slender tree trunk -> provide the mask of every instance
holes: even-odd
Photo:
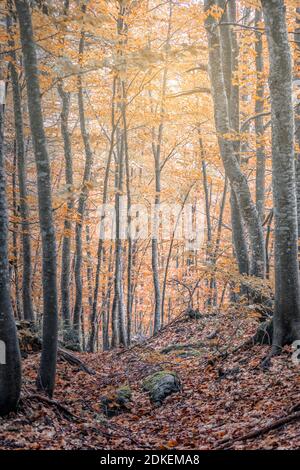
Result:
[[[87,276],[88,296],[88,301],[90,309],[92,308],[92,277],[93,273],[92,262],[91,245],[91,241],[90,226],[86,224],[86,242],[87,250],[86,248],[87,266]]]
[[[270,62],[270,68],[269,83],[271,100],[272,122],[272,177],[275,227],[275,305],[273,321],[273,353],[280,351],[282,346],[300,338],[300,303],[299,270],[297,258],[297,215],[294,152],[294,122],[292,96],[292,74],[291,55],[288,38],[285,14],[284,0],[262,0],[262,4],[268,43]]]
[[[116,214],[116,228],[115,251],[115,291],[114,296],[112,317],[113,319],[113,329],[117,324],[118,332],[118,344],[127,345],[127,337],[125,327],[125,316],[123,296],[123,266],[122,259],[123,251],[121,233],[122,229],[123,215],[124,208],[122,206],[123,198],[121,197],[123,190],[124,160],[124,137],[123,133],[120,133],[120,140],[117,151],[116,174],[115,210]],[[114,342],[112,340],[112,346],[115,346],[115,338],[116,338],[114,330],[113,331]]]
[[[273,208],[269,215],[266,224],[267,222],[266,239],[265,243],[266,251],[266,278],[269,279],[270,275],[270,255],[269,246],[271,230],[271,227],[274,213]]]
[[[57,297],[56,272],[56,244],[52,210],[50,166],[43,123],[37,62],[29,4],[26,0],[15,0],[19,20],[26,81],[31,132],[32,134],[37,173],[39,217],[41,231],[43,252],[43,298],[44,306],[43,329],[43,344],[40,367],[38,377],[38,387],[46,392],[51,396],[54,390],[55,382],[57,347],[58,314]]]
[[[110,309],[111,291],[112,293],[113,281],[111,274],[113,270],[113,257],[112,242],[110,245],[107,272],[108,272],[107,281],[106,285],[103,285],[102,296],[102,307],[103,329],[102,333],[103,337],[103,351],[108,350],[110,346],[109,337],[109,328],[110,314],[109,316]]]
[[[133,264],[133,243],[131,229],[131,217],[130,213],[131,207],[131,196],[130,177],[129,154],[128,140],[127,129],[127,113],[125,83],[123,79],[121,82],[122,98],[122,102],[121,109],[123,125],[124,145],[125,160],[126,178],[127,206],[128,215],[127,220],[128,225],[127,242],[128,246],[127,269],[127,345],[130,345],[131,339],[131,331],[133,296],[132,274]]]
[[[190,192],[193,187],[195,183],[193,183],[189,188],[187,192],[181,205],[181,207],[176,219],[175,223],[170,242],[170,244],[166,261],[163,284],[162,293],[162,303],[161,305],[162,319],[164,319],[164,311],[165,297],[166,291],[167,281],[169,266],[171,260],[171,256],[175,237],[176,232],[178,225],[180,222],[182,213],[189,196]]]
[[[13,223],[13,258],[14,277],[15,291],[15,312],[16,318],[21,319],[22,317],[21,311],[20,292],[19,283],[18,254],[18,209],[16,189],[17,185],[16,178],[17,155],[16,154],[16,142],[14,142],[14,155],[13,164],[12,185],[13,195],[12,193],[13,205],[13,213],[15,221]]]
[[[152,145],[155,167],[155,195],[154,204],[152,244],[152,266],[155,302],[153,334],[156,334],[159,330],[161,326],[161,296],[159,274],[158,240],[159,236],[158,230],[159,226],[159,211],[161,187],[161,151],[163,136],[165,113],[165,100],[167,85],[167,80],[168,68],[166,63],[163,71],[161,99],[160,116],[160,123],[158,129],[156,143],[154,138]],[[171,0],[169,3],[169,14],[167,35],[166,42],[166,60],[168,60],[169,49],[170,45],[173,8]]]
[[[231,190],[230,193],[231,219],[232,230],[233,244],[238,265],[239,273],[243,275],[244,274],[249,274],[249,265],[250,263],[248,253],[248,249],[244,234],[244,229],[243,222],[240,216],[240,212],[236,197],[235,192]]]
[[[71,240],[72,224],[71,219],[72,211],[74,206],[72,193],[73,185],[73,169],[72,158],[71,141],[68,126],[70,106],[70,93],[64,91],[62,82],[58,86],[58,91],[60,95],[62,103],[61,118],[61,132],[63,140],[65,164],[65,179],[67,190],[70,194],[67,203],[67,213],[64,222],[64,227],[62,247],[62,253],[61,257],[62,261],[61,276],[61,306],[63,326],[63,337],[65,342],[69,341],[71,325],[70,291],[70,276],[71,254]]]
[[[300,7],[296,9],[296,25],[294,38],[296,42],[294,66],[295,66],[295,79],[298,80],[297,85],[297,103],[295,111],[295,130],[296,152],[295,158],[296,164],[296,178],[297,200],[297,208],[298,230],[298,239],[300,239]],[[298,252],[300,251],[300,246],[298,242]],[[298,253],[299,263],[300,261],[300,257]]]
[[[252,257],[251,261],[250,274],[260,277],[264,277],[265,273],[265,254],[263,234],[262,228],[256,208],[251,198],[251,194],[249,188],[246,178],[240,169],[235,153],[234,145],[226,137],[230,130],[229,112],[223,73],[219,29],[214,18],[209,14],[205,21],[205,25],[207,33],[209,49],[209,55],[210,75],[214,105],[215,121],[221,155],[226,173],[230,181],[231,187],[234,191],[236,195],[239,207],[248,230],[250,240]],[[205,0],[205,10],[208,12],[216,3],[212,0]]]
[[[225,88],[228,104],[229,121],[231,129],[238,134],[240,130],[239,107],[239,85],[232,83],[233,74],[238,71],[238,46],[236,34],[230,27],[223,26],[220,31],[222,58],[222,64]],[[250,262],[248,254],[248,249],[245,234],[245,230],[240,207],[233,188],[231,187],[230,201],[231,213],[232,237],[234,250],[240,274],[249,274],[249,268]],[[232,1],[229,3],[224,0],[219,0],[219,4],[224,10],[222,22],[236,22],[236,2]],[[232,144],[237,162],[240,163],[240,156],[241,146],[237,135],[236,141]]]
[[[0,415],[3,416],[16,409],[19,400],[21,388],[21,360],[17,335],[10,295],[9,276],[8,249],[8,222],[6,192],[6,180],[4,160],[4,103],[0,103]]]
[[[214,250],[212,254],[212,259],[213,273],[211,277],[211,281],[210,286],[211,292],[210,297],[214,306],[218,305],[217,304],[217,284],[215,278],[215,273],[217,269],[217,264],[219,255],[219,251],[221,240],[221,236],[223,221],[223,217],[226,203],[227,189],[228,186],[227,177],[225,179],[223,191],[221,200],[219,218],[218,217],[217,235],[215,243]]]
[[[16,68],[16,60],[15,45],[12,34],[12,19],[10,15],[7,18],[7,27],[10,35],[9,44],[11,48],[11,56],[12,60],[9,65],[9,69],[11,77],[13,95],[14,115],[15,132],[16,136],[17,156],[17,162],[20,202],[20,210],[22,234],[22,247],[23,265],[22,288],[22,293],[23,315],[25,320],[32,322],[34,321],[34,315],[32,301],[31,283],[32,281],[31,258],[31,244],[29,218],[29,208],[27,200],[26,167],[25,147],[24,143],[23,122],[20,88],[18,74]]]
[[[89,134],[86,125],[83,91],[81,76],[80,74],[78,77],[78,102],[80,126],[85,153],[85,166],[81,192],[79,198],[77,211],[78,217],[75,229],[75,249],[76,253],[75,270],[75,280],[76,290],[74,311],[73,318],[74,340],[76,347],[80,348],[80,322],[82,306],[82,230],[87,199],[89,190],[88,185],[91,178],[91,173],[93,160],[93,156],[90,144]],[[84,49],[85,37],[84,31],[82,32],[79,47],[79,58],[81,64]]]
[[[98,244],[97,257],[97,263],[95,275],[95,280],[93,296],[93,301],[91,313],[91,331],[88,344],[88,352],[94,352],[96,332],[97,309],[98,301],[99,289],[99,285],[102,262],[102,257],[104,237],[104,222],[105,214],[101,214],[100,219],[100,227]],[[116,127],[115,122],[115,101],[116,83],[116,79],[114,76],[113,83],[112,98],[111,119],[111,123],[112,129],[111,133],[109,150],[108,155],[105,172],[104,178],[103,199],[102,198],[103,209],[107,202],[109,178],[112,157],[114,148]]]
[[[262,223],[264,219],[265,193],[265,151],[264,144],[262,140],[264,136],[264,119],[261,115],[264,110],[264,83],[263,72],[264,68],[263,57],[263,52],[262,33],[259,31],[256,32],[256,41],[255,45],[256,57],[255,61],[256,63],[256,89],[255,110],[255,114],[259,115],[255,120],[256,146],[256,207]],[[262,20],[262,14],[261,10],[255,10],[255,24],[257,28]]]
[[[205,201],[205,212],[206,216],[207,234],[207,258],[209,258],[210,248],[211,250],[212,232],[211,224],[210,209],[210,205],[209,188],[207,178],[207,164],[205,160],[205,155],[201,131],[200,127],[198,131],[199,137],[199,143],[201,159],[202,172]]]
[[[117,308],[117,312],[113,309],[112,315],[114,319],[118,316],[118,343],[124,346],[127,346],[127,337],[125,323],[125,312],[123,294],[123,256],[122,237],[124,217],[123,196],[122,198],[125,160],[125,152],[128,152],[127,133],[127,129],[125,130],[126,121],[125,104],[125,90],[122,85],[122,79],[118,76],[117,83],[118,87],[119,107],[122,124],[122,128],[117,128],[117,147],[116,178],[115,206],[116,218],[115,265],[115,289],[113,307]],[[127,26],[125,20],[127,13],[127,9],[121,1],[119,7],[119,11],[117,23],[118,41],[118,53],[121,60],[123,54],[123,47],[126,42],[127,30]],[[127,143],[127,149],[124,148]]]

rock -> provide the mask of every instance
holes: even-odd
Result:
[[[147,339],[147,337],[145,335],[141,334],[137,334],[133,336],[132,335],[131,341],[131,345],[136,345],[143,344]]]
[[[123,386],[116,389],[109,390],[106,394],[101,397],[101,407],[104,414],[109,418],[118,415],[122,413],[130,412],[130,404],[132,396],[131,390],[129,386]]]
[[[143,389],[149,393],[150,400],[157,405],[160,406],[166,397],[173,393],[181,391],[181,384],[180,380],[178,376],[175,372],[167,371],[160,371],[146,377],[143,382]]]

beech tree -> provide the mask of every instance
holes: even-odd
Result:
[[[300,305],[299,272],[297,257],[297,214],[295,172],[294,135],[294,115],[292,99],[292,63],[286,23],[285,5],[283,0],[262,1],[263,12],[268,42],[270,68],[269,83],[271,100],[272,146],[272,176],[275,230],[275,305],[273,321],[273,338],[272,353],[278,353],[284,345],[300,338]]]
[[[269,70],[274,71],[274,62],[266,45],[264,19],[259,2],[215,0],[201,2],[111,1],[97,0],[86,2],[34,2],[17,0],[6,5],[8,19],[3,31],[7,44],[3,55],[8,64],[10,85],[7,90],[9,101],[6,124],[8,188],[6,192],[10,233],[8,241],[12,307],[16,317],[32,320],[34,311],[38,335],[43,314],[43,387],[52,393],[56,350],[57,314],[61,314],[59,337],[66,346],[95,352],[99,349],[129,345],[134,337],[155,334],[188,305],[196,309],[226,308],[233,303],[268,304],[272,310],[275,280],[274,262],[280,258],[274,247],[273,221],[282,227],[281,210],[273,207],[272,194],[285,171],[271,168],[271,122],[273,127],[273,149],[277,147],[286,127],[273,122],[278,98],[273,89],[269,100],[266,78]],[[192,227],[197,222],[198,204],[203,204],[206,226],[204,247],[192,248],[193,228],[188,227],[187,240],[177,239],[177,232],[186,230],[185,209],[192,205]],[[298,54],[299,18],[293,4],[286,0],[285,5],[292,6],[287,21],[295,51],[294,76],[298,74]],[[116,237],[106,238],[107,218],[97,210],[103,203],[116,209]],[[169,240],[165,238],[161,205],[179,206],[180,217],[170,216],[170,225],[177,225],[176,233],[170,228]],[[299,200],[299,127],[295,122],[297,194]],[[144,208],[154,216],[150,233],[150,221],[143,227],[138,219]],[[136,229],[137,239],[130,232],[122,233],[121,222],[126,218]],[[286,245],[288,239],[276,229],[276,247]],[[13,4],[17,7],[20,28],[16,30]],[[125,199],[130,212],[121,215]],[[56,276],[60,278],[60,291],[56,291]],[[280,127],[280,136],[274,137],[274,130]],[[56,253],[55,237],[58,241],[59,257]],[[291,276],[282,275],[287,283]],[[286,96],[292,91],[284,87]],[[295,118],[299,120],[297,104]],[[278,160],[273,150],[273,162]],[[57,311],[57,297],[61,308]]]
[[[15,0],[20,29],[20,33],[25,72],[30,124],[36,163],[38,194],[39,215],[43,252],[42,264],[43,268],[43,302],[44,306],[43,321],[43,343],[41,359],[37,382],[39,388],[51,396],[54,390],[55,382],[57,348],[58,316],[56,272],[56,245],[53,218],[51,190],[51,180],[49,158],[43,122],[36,50],[34,41],[30,7],[28,0]]]
[[[297,101],[295,112],[295,128],[296,150],[296,178],[297,200],[297,208],[298,230],[298,238],[300,238],[300,100],[299,96],[300,84],[300,76],[299,72],[300,66],[300,7],[296,9],[296,20],[295,33],[294,35],[296,48],[295,55],[294,67],[295,71],[294,77],[296,81]]]
[[[0,415],[2,416],[16,409],[19,401],[21,386],[21,360],[17,335],[10,295],[9,269],[8,254],[8,222],[6,192],[6,185],[4,147],[4,114],[5,108],[4,101],[1,100],[0,105],[0,345],[1,349],[0,368]],[[0,80],[1,96],[5,97],[5,80]]]
[[[15,51],[15,44],[12,32],[13,23],[12,14],[12,8],[10,4],[10,13],[7,17],[7,26],[10,37],[8,44],[11,48],[11,61],[9,64],[9,69],[11,76],[12,89],[13,93],[14,115],[16,142],[16,149],[18,177],[20,197],[20,208],[22,235],[23,261],[22,293],[23,305],[23,313],[24,319],[32,322],[34,319],[34,315],[32,301],[32,293],[31,289],[32,277],[31,242],[30,234],[29,213],[29,208],[27,200],[26,162],[23,123],[22,103],[21,96],[18,73],[16,67],[17,63],[17,59]]]
[[[246,225],[249,236],[251,247],[251,257],[250,274],[264,278],[265,273],[265,255],[264,240],[261,222],[258,215],[257,210],[253,202],[246,177],[242,172],[236,158],[234,144],[225,136],[230,134],[230,123],[228,103],[222,66],[222,57],[219,28],[216,20],[210,13],[211,8],[217,4],[214,0],[205,0],[205,9],[207,16],[205,22],[205,26],[207,34],[209,50],[209,68],[214,106],[214,111],[215,121],[221,155],[226,173],[229,179],[232,188],[235,193],[239,207]]]
[[[80,126],[81,134],[84,146],[85,156],[85,163],[83,179],[77,209],[78,219],[76,223],[75,232],[76,253],[75,266],[76,296],[73,317],[74,339],[77,348],[80,349],[80,329],[82,309],[82,230],[89,190],[89,183],[91,178],[91,174],[93,162],[93,154],[90,144],[90,140],[86,122],[82,80],[81,76],[79,73],[77,82],[78,86],[78,103]],[[79,45],[79,62],[82,64],[85,40],[85,34],[82,30]],[[82,9],[83,15],[85,12],[85,5]]]

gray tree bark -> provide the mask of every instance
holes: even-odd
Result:
[[[75,265],[75,280],[76,290],[74,312],[73,316],[74,344],[80,350],[80,324],[82,305],[82,229],[88,194],[89,191],[88,184],[91,178],[91,173],[93,161],[93,155],[90,144],[89,134],[86,125],[83,91],[81,76],[80,74],[78,77],[78,102],[80,126],[85,153],[85,165],[81,192],[79,198],[77,211],[78,217],[75,228],[75,250],[76,254]],[[81,62],[84,49],[85,37],[84,32],[82,32],[80,40],[79,51],[80,60]]]
[[[298,81],[296,89],[298,96],[298,104],[296,105],[295,120],[295,137],[297,148],[295,157],[296,165],[296,178],[297,200],[297,208],[298,230],[298,238],[300,238],[300,84]],[[296,25],[294,38],[296,42],[295,53],[295,59],[294,64],[296,72],[294,77],[296,80],[300,80],[300,7],[296,9]],[[300,246],[299,249],[300,252]]]
[[[209,56],[210,76],[214,106],[215,122],[221,155],[226,173],[229,179],[232,188],[236,195],[237,201],[248,231],[251,247],[251,257],[250,274],[260,277],[264,277],[265,273],[265,253],[262,226],[255,205],[252,200],[248,184],[246,178],[240,169],[236,156],[236,150],[232,142],[223,137],[231,131],[229,116],[229,110],[222,66],[222,59],[219,28],[215,19],[209,14],[205,21],[205,25],[207,33],[209,50]],[[208,13],[208,10],[215,5],[215,0],[205,0],[205,9]]]
[[[113,337],[112,346],[116,346],[116,343],[126,346],[127,344],[127,338],[125,324],[125,313],[123,295],[123,265],[122,261],[123,251],[121,234],[123,217],[122,216],[123,210],[121,197],[123,190],[124,164],[124,134],[117,132],[120,135],[117,152],[116,173],[115,209],[116,217],[115,257],[115,278],[113,308],[112,312],[113,328]],[[118,329],[118,334],[116,335],[115,327]]]
[[[257,116],[255,120],[256,146],[256,207],[262,223],[264,219],[265,193],[265,149],[262,140],[264,133],[264,119],[262,115],[264,108],[264,87],[263,76],[262,76],[264,68],[263,55],[263,50],[262,33],[259,31],[256,32],[256,41],[255,46],[256,56],[255,60],[256,66],[256,89],[255,112]],[[262,20],[262,14],[261,10],[255,10],[255,24],[257,28]]]
[[[10,36],[9,41],[9,45],[11,49],[10,53],[12,60],[9,64],[9,69],[11,77],[13,97],[14,115],[15,133],[17,152],[17,164],[20,201],[20,210],[22,234],[22,247],[23,265],[22,288],[22,302],[24,319],[33,322],[34,320],[34,314],[32,302],[31,281],[32,283],[31,256],[31,244],[29,218],[29,208],[27,200],[26,165],[26,161],[23,126],[23,119],[21,101],[21,97],[18,74],[15,66],[17,59],[15,51],[15,44],[12,32],[12,19],[10,14],[7,18],[7,28]]]
[[[100,221],[100,228],[97,253],[97,263],[96,267],[95,278],[92,307],[91,312],[91,330],[88,345],[88,352],[94,352],[97,326],[96,324],[97,316],[98,297],[99,293],[100,276],[102,263],[103,244],[104,234],[103,232],[104,228],[104,222],[105,214],[101,214]],[[111,127],[112,127],[107,161],[104,178],[104,184],[102,202],[103,206],[107,203],[108,189],[109,178],[111,163],[115,142],[115,134],[116,130],[115,117],[115,104],[116,82],[115,76],[113,80],[112,95],[111,120]]]
[[[61,117],[61,132],[63,140],[65,165],[65,180],[68,192],[70,192],[67,203],[67,213],[64,222],[64,232],[62,246],[62,253],[61,257],[62,261],[61,276],[61,282],[60,286],[61,290],[61,309],[63,325],[63,335],[64,341],[68,341],[70,336],[71,322],[70,293],[70,277],[71,255],[71,234],[72,228],[71,215],[74,205],[72,193],[73,181],[73,170],[72,155],[71,142],[68,125],[70,108],[70,93],[63,90],[63,83],[59,83],[58,90],[62,102]]]
[[[10,295],[9,274],[8,249],[8,223],[6,193],[6,180],[4,160],[4,104],[0,102],[0,353],[0,415],[3,416],[16,409],[19,401],[21,386],[21,360],[17,335]]]
[[[12,241],[13,248],[12,246],[13,261],[14,281],[15,301],[15,305],[14,309],[16,318],[20,319],[22,318],[21,309],[20,293],[19,280],[19,271],[18,266],[19,262],[18,249],[18,215],[19,215],[16,191],[17,187],[16,167],[17,167],[16,142],[14,140],[14,152],[13,163],[12,186],[12,198],[13,212],[14,220],[12,224],[13,228]]]
[[[39,388],[52,396],[55,384],[57,345],[58,313],[56,275],[56,245],[52,209],[50,165],[43,123],[36,52],[29,3],[25,0],[15,0],[16,7],[19,21],[21,41],[24,62],[30,123],[33,142],[37,173],[39,216],[43,253],[43,302],[44,306],[43,329],[43,343],[41,360],[37,383]]]
[[[167,79],[168,69],[166,64],[163,71],[161,97],[160,116],[160,121],[157,132],[157,138],[154,137],[152,144],[153,155],[154,157],[155,179],[155,192],[154,205],[152,243],[152,257],[151,261],[152,265],[154,292],[154,300],[155,304],[154,313],[153,335],[157,333],[161,327],[161,295],[159,275],[159,262],[158,241],[159,211],[161,187],[161,150],[163,141],[163,137],[165,114],[165,100],[167,85]],[[166,52],[166,61],[168,58],[171,35],[171,29],[173,8],[171,0],[169,2],[169,12],[168,25],[165,50]]]
[[[228,102],[229,122],[233,131],[239,133],[240,129],[239,108],[239,86],[232,84],[233,73],[238,70],[238,56],[239,50],[235,32],[227,26],[223,26],[220,30],[222,57],[222,61],[225,89]],[[244,225],[242,218],[241,211],[234,191],[231,187],[230,196],[232,238],[235,256],[237,260],[238,269],[240,274],[249,274],[249,269],[250,263]],[[236,2],[232,1],[229,5],[225,0],[219,0],[219,6],[224,10],[222,18],[222,22],[236,22]],[[235,152],[235,157],[238,163],[240,163],[240,154],[241,146],[238,139],[233,144]]]
[[[271,101],[272,123],[272,177],[275,229],[275,307],[273,321],[273,353],[279,352],[282,346],[300,338],[300,303],[299,270],[297,258],[297,215],[294,152],[294,122],[292,96],[292,63],[285,16],[285,6],[283,0],[262,0],[262,4],[268,43],[270,62],[269,82]]]

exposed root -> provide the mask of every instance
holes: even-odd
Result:
[[[57,401],[40,394],[28,394],[23,397],[23,400],[35,400],[43,402],[47,404],[55,407],[66,419],[79,421],[81,419],[73,413],[64,405],[63,405]]]
[[[91,375],[95,375],[95,371],[91,369],[82,361],[76,356],[74,355],[62,348],[58,348],[58,357],[72,365],[76,365],[77,366],[83,371]]]
[[[262,345],[271,345],[272,343],[273,331],[273,322],[271,321],[267,321],[260,324],[255,334],[252,339],[252,343],[253,345],[257,344]]]

